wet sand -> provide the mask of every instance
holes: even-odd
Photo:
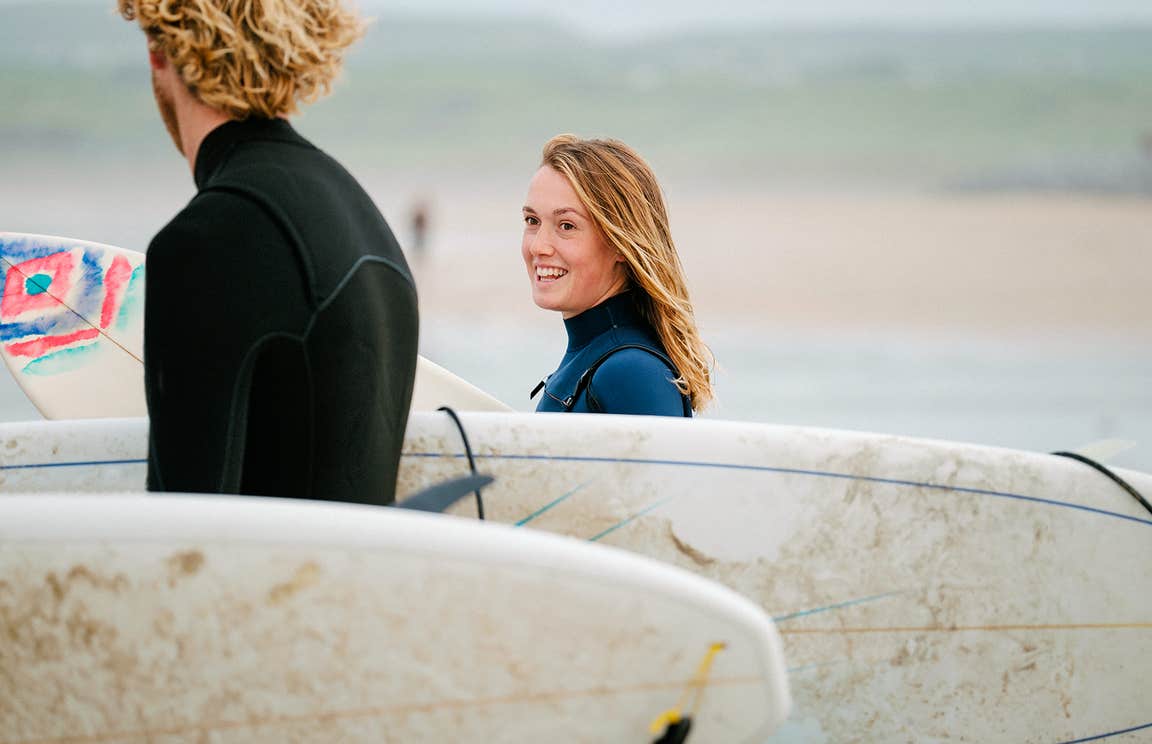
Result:
[[[672,191],[669,196],[673,228],[699,317],[716,323],[788,328],[942,330],[983,336],[1086,333],[1152,338],[1152,200],[1072,196],[966,195],[693,194]],[[415,263],[425,318],[454,317],[518,319],[534,327],[543,313],[533,308],[520,256],[519,193],[510,188],[485,192],[480,199],[440,195],[436,201],[430,257]],[[401,215],[390,215],[402,237],[405,226]]]
[[[784,329],[950,331],[985,336],[1096,334],[1152,338],[1152,199],[1040,194],[795,193],[667,185],[673,232],[688,276],[699,319],[708,323]],[[533,307],[520,254],[520,210],[528,180],[442,172],[416,173],[358,173],[405,246],[412,246],[407,210],[416,198],[428,197],[432,207],[429,257],[410,256],[418,275],[424,321],[492,320],[553,328],[557,319]],[[194,193],[190,177],[177,160],[143,166],[110,182],[102,169],[83,169],[64,177],[56,170],[35,171],[0,185],[0,229],[68,235],[143,250],[149,239]]]

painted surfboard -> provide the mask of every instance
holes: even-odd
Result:
[[[774,618],[784,643],[795,705],[791,716],[772,737],[773,742],[953,741],[1070,742],[1100,736],[1131,742],[1152,734],[1147,688],[1152,651],[1152,515],[1112,481],[1082,463],[1041,454],[884,435],[718,421],[583,415],[465,413],[461,417],[480,470],[498,478],[482,495],[489,520],[554,532],[647,555],[720,582],[751,599]],[[0,424],[0,492],[143,489],[146,420]],[[469,469],[460,433],[445,413],[415,413],[409,422],[398,487],[401,496]],[[1120,470],[1118,474],[1146,496],[1152,491],[1152,475]],[[475,503],[466,499],[455,508],[459,515],[475,515]]]
[[[147,415],[143,377],[143,331],[145,254],[112,246],[68,238],[17,233],[0,233],[0,355],[25,393],[45,418],[60,419]],[[462,410],[509,411],[509,406],[421,356],[418,360],[412,410],[433,410],[444,404]]]
[[[752,602],[713,582],[649,559],[556,536],[451,517],[328,502],[181,495],[161,500],[123,493],[102,498],[44,495],[0,498],[0,739],[7,741],[411,742],[652,741],[676,719],[691,718],[690,741],[761,743],[786,715],[789,703],[781,644],[770,619]]]
[[[143,254],[122,251],[96,242],[0,232],[0,355],[29,398],[47,418],[145,415],[147,411],[143,391]]]

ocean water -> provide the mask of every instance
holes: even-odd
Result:
[[[966,442],[1042,452],[1073,449],[1105,440],[1119,440],[1130,445],[1108,461],[1114,465],[1152,472],[1152,348],[1123,339],[1073,338],[1029,342],[972,336],[933,338],[921,333],[878,329],[866,332],[796,332],[730,325],[706,335],[719,363],[714,378],[718,400],[704,415],[712,418],[876,432]],[[490,323],[478,328],[425,322],[422,353],[523,411],[534,409],[527,396],[538,380],[553,370],[563,351],[564,331],[557,317],[553,335],[511,324]]]
[[[1129,445],[1106,462],[1152,473],[1152,349],[1086,339],[1031,344],[975,338],[934,341],[904,333],[805,334],[729,328],[708,337],[720,365],[715,374],[717,401],[704,415],[711,418],[865,431],[975,443],[1040,452],[1072,449],[1107,440]],[[528,396],[537,381],[553,369],[563,352],[563,329],[557,318],[553,334],[525,332],[524,327],[498,323],[454,326],[425,320],[421,348],[423,354],[524,412],[535,408]],[[37,420],[40,415],[7,374],[0,375],[0,421]]]

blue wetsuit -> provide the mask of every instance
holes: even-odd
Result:
[[[632,291],[627,291],[610,298],[599,305],[564,321],[568,337],[568,346],[559,368],[543,382],[537,412],[561,412],[566,411],[689,417],[693,414],[689,401],[672,382],[677,376],[655,331],[642,316],[635,304]]]

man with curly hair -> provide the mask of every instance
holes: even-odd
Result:
[[[145,375],[150,419],[148,489],[286,496],[372,503],[391,503],[413,386],[418,324],[415,286],[397,241],[369,196],[342,167],[299,135],[286,119],[299,105],[327,93],[348,47],[362,35],[363,21],[335,0],[118,0],[120,13],[145,31],[156,102],[166,127],[192,170],[198,193],[154,238],[148,249],[145,322]]]

